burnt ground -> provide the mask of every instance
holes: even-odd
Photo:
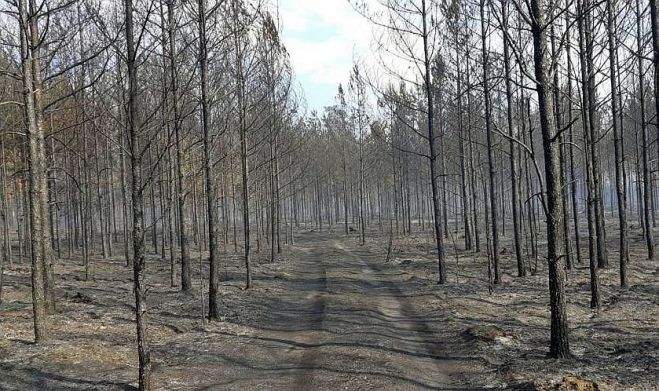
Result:
[[[513,277],[516,267],[504,240],[502,254],[503,283],[488,293],[487,264],[483,257],[464,251],[447,251],[449,282],[441,287],[436,284],[435,257],[428,234],[395,239],[392,261],[386,262],[388,236],[372,231],[366,246],[359,246],[355,237],[306,231],[298,233],[296,246],[286,247],[280,259],[271,264],[257,254],[254,267],[254,289],[243,290],[242,260],[232,254],[223,255],[221,302],[224,313],[221,322],[202,322],[201,276],[207,276],[207,264],[195,260],[195,291],[188,296],[169,286],[169,263],[154,257],[149,259],[149,334],[154,365],[153,378],[157,389],[259,390],[474,389],[491,388],[548,389],[569,374],[596,381],[600,389],[659,389],[659,262],[645,261],[639,237],[632,240],[631,287],[625,291],[617,287],[616,254],[610,250],[611,268],[601,271],[604,306],[598,313],[589,309],[588,270],[585,264],[572,269],[567,289],[573,359],[548,360],[548,302],[546,270],[540,259],[537,274],[524,278]],[[31,302],[28,265],[24,264],[7,269],[4,301],[0,306],[0,390],[133,390],[137,376],[131,273],[118,257],[108,260],[95,259],[95,280],[84,282],[84,269],[77,260],[61,260],[56,266],[58,286],[58,313],[52,317],[52,342],[42,346],[32,344]]]

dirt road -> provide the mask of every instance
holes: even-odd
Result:
[[[467,380],[478,377],[478,363],[464,355],[467,350],[454,331],[447,330],[444,313],[434,305],[426,305],[424,312],[414,306],[431,299],[415,288],[416,282],[395,263],[385,264],[383,253],[369,250],[338,234],[304,233],[299,236],[296,246],[289,248],[275,264],[256,262],[254,290],[242,291],[242,261],[237,257],[228,261],[223,273],[222,306],[226,312],[224,321],[201,324],[202,306],[197,285],[195,295],[186,295],[168,285],[168,262],[157,259],[150,260],[149,329],[154,367],[153,378],[157,389],[168,390],[404,390],[423,389],[452,390],[469,388]],[[31,311],[28,267],[10,274],[8,297],[0,324],[0,379],[0,390],[133,390],[137,376],[130,272],[119,259],[96,262],[97,273],[95,281],[82,281],[83,269],[75,262],[63,260],[58,268],[59,313],[52,319],[53,342],[42,346],[31,345]],[[208,276],[205,264],[202,276]]]
[[[431,389],[451,390],[468,388],[465,380],[474,374],[474,362],[454,350],[458,345],[437,331],[441,328],[442,314],[419,314],[408,299],[412,293],[399,270],[383,263],[382,254],[372,254],[344,239],[311,233],[302,238],[294,255],[295,261],[275,280],[281,291],[259,303],[252,303],[254,312],[263,315],[247,325],[237,342],[243,348],[224,349],[221,357],[215,357],[217,367],[223,367],[222,381],[205,386],[209,389],[257,389],[308,390],[343,389],[351,390],[384,389],[392,390]]]

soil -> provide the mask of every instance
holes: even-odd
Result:
[[[169,263],[153,254],[149,259],[149,323],[154,385],[161,390],[207,389],[212,390],[353,390],[566,389],[659,390],[659,263],[644,260],[640,238],[633,239],[629,274],[631,287],[625,290],[618,288],[616,253],[609,251],[611,267],[600,271],[604,304],[598,313],[589,309],[588,266],[577,264],[569,273],[567,292],[573,358],[562,360],[548,359],[549,321],[546,269],[539,259],[537,274],[524,278],[514,277],[516,266],[508,244],[502,243],[502,283],[488,290],[487,263],[483,256],[463,251],[447,252],[449,283],[437,285],[436,258],[428,233],[394,239],[392,259],[386,263],[389,235],[375,231],[368,234],[366,246],[357,245],[357,235],[305,231],[297,233],[295,246],[288,246],[273,264],[257,254],[254,267],[254,288],[245,291],[242,258],[229,253],[223,255],[221,300],[223,312],[221,322],[203,322],[202,292],[207,291],[207,264],[196,259],[193,294],[185,294],[169,284]],[[17,264],[5,271],[4,303],[0,304],[0,390],[128,390],[136,387],[137,367],[131,274],[119,256],[106,260],[94,259],[94,280],[86,281],[79,259],[61,260],[56,264],[58,309],[51,321],[52,341],[43,345],[33,345],[28,264]],[[461,241],[454,232],[449,240]]]

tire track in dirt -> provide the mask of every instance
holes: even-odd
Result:
[[[416,310],[401,288],[400,282],[395,281],[390,277],[386,279],[387,274],[382,266],[370,260],[368,256],[363,257],[344,245],[342,241],[334,240],[333,245],[362,266],[362,270],[368,274],[378,276],[377,280],[382,288],[387,291],[389,295],[379,295],[377,300],[378,310],[385,314],[391,319],[404,319],[403,323],[398,321],[398,327],[403,326],[411,332],[410,339],[415,340],[422,349],[421,353],[427,357],[435,357],[430,362],[418,360],[419,369],[426,368],[433,371],[440,383],[453,389],[461,389],[466,382],[463,373],[471,372],[464,367],[464,363],[457,359],[453,360],[444,358],[447,352],[441,347],[441,342],[428,323]]]
[[[315,291],[308,295],[306,298],[312,300],[310,312],[311,318],[308,322],[309,329],[322,330],[323,320],[325,316],[327,301],[326,295],[327,293],[327,272],[323,263],[319,261],[319,279],[314,282],[315,287]],[[318,349],[305,349],[300,360],[300,368],[304,368],[298,378],[295,384],[295,389],[300,390],[308,390],[311,386],[313,382],[314,374],[320,355]],[[303,343],[309,343],[317,342],[309,334],[300,340]]]
[[[459,359],[452,359],[442,348],[439,338],[428,324],[430,318],[419,315],[409,300],[405,298],[395,271],[385,270],[372,259],[376,255],[369,252],[363,255],[350,248],[344,240],[329,236],[314,235],[312,239],[314,244],[298,262],[302,269],[311,276],[306,289],[307,295],[300,308],[306,315],[305,328],[316,331],[299,336],[298,341],[305,345],[302,349],[293,390],[325,389],[328,379],[336,384],[336,374],[345,373],[341,378],[345,381],[362,389],[385,387],[389,389],[464,389],[466,382],[458,376],[464,369],[464,362]],[[349,358],[342,361],[339,357]]]
[[[369,248],[355,247],[349,239],[326,233],[308,233],[301,237],[295,250],[291,252],[291,261],[278,267],[277,276],[262,279],[263,293],[273,291],[271,296],[254,295],[247,303],[250,314],[257,314],[227,333],[222,328],[214,331],[221,339],[200,339],[196,342],[206,347],[205,370],[200,370],[198,376],[205,378],[214,366],[223,365],[222,373],[209,389],[246,390],[368,390],[372,389],[401,390],[463,390],[468,383],[453,375],[460,372],[464,359],[447,352],[433,322],[441,321],[443,317],[437,314],[422,314],[415,311],[416,299],[404,299],[416,289],[403,281],[401,271],[389,264],[384,264],[381,256]],[[179,368],[189,368],[189,363],[182,359]],[[186,343],[187,354],[198,354]]]

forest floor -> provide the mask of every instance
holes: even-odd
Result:
[[[644,260],[640,238],[632,237],[629,290],[618,289],[616,254],[610,251],[611,268],[601,271],[604,305],[598,313],[589,309],[588,265],[577,265],[569,274],[567,292],[573,359],[548,360],[549,320],[546,267],[539,259],[537,274],[524,278],[514,278],[516,267],[508,244],[502,241],[502,283],[489,292],[486,259],[468,252],[447,253],[449,282],[437,286],[436,262],[429,236],[419,235],[395,239],[392,260],[386,261],[388,236],[370,232],[366,246],[358,246],[356,237],[308,231],[298,233],[296,246],[285,246],[283,255],[273,264],[257,253],[254,262],[254,288],[243,291],[244,271],[240,257],[223,255],[221,303],[224,312],[221,322],[203,323],[198,258],[195,262],[195,293],[186,295],[169,285],[169,263],[154,256],[149,259],[149,337],[154,365],[153,380],[157,389],[259,390],[476,389],[568,389],[659,390],[659,263]],[[75,260],[62,260],[56,265],[58,310],[51,320],[52,342],[38,346],[33,344],[28,265],[23,263],[6,270],[4,302],[0,306],[0,390],[133,390],[137,376],[131,274],[119,256],[109,260],[95,260],[95,280],[84,282],[84,268]],[[207,276],[207,265],[202,262],[203,276]]]

